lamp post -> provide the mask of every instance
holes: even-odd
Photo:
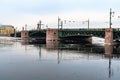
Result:
[[[17,33],[17,26],[14,31],[15,32],[14,37],[18,36],[17,35],[16,31]]]
[[[27,31],[27,24],[25,24],[25,31]]]
[[[58,16],[58,29],[59,31],[60,23],[60,18]]]
[[[88,28],[89,30],[89,26],[90,22],[88,18],[88,20]]]
[[[81,21],[83,22],[87,22],[88,24],[88,30],[90,27],[89,28],[90,24],[90,20],[89,19],[85,21]]]
[[[42,25],[45,25],[41,23],[43,22],[40,20],[37,25],[37,30],[41,30],[42,29]]]
[[[61,30],[63,27],[63,21],[61,21],[61,20],[58,16],[58,31],[61,26]]]
[[[111,7],[110,9],[110,15],[109,19],[110,17],[109,21],[110,19],[109,24],[109,28],[113,28],[111,27],[112,23],[112,17],[115,17],[112,15],[116,12],[112,11]]]

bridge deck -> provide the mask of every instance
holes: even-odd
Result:
[[[95,28],[93,29],[59,29],[58,32],[59,30],[58,35],[60,38],[68,37],[72,36],[70,37],[75,36],[93,36],[103,38],[105,38],[105,28],[98,28],[100,29]],[[120,28],[113,28],[113,39],[115,40],[119,40],[120,38]]]
[[[105,29],[107,28],[94,28],[88,29],[82,28],[84,29],[59,29],[58,32],[58,37],[61,38],[71,37],[78,36],[92,36],[96,37],[105,38]],[[46,37],[46,30],[42,30],[38,31],[36,30],[32,30],[34,31],[29,31],[29,35],[30,37],[34,37],[38,36],[39,38],[39,36]],[[120,28],[113,28],[113,40],[120,40]]]

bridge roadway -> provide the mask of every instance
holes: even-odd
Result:
[[[97,29],[98,28],[94,29],[60,29],[58,33],[60,38],[68,37],[72,36],[70,37],[77,36],[92,36],[96,37],[105,38],[105,28],[101,28]],[[119,40],[120,38],[120,28],[113,28],[113,40]]]

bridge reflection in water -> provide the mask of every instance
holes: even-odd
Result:
[[[15,68],[16,72],[20,72],[23,71],[23,73],[28,74],[28,72],[35,76],[38,74],[38,75],[39,76],[36,76],[41,78],[39,79],[46,78],[46,74],[47,75],[53,74],[49,77],[54,77],[55,74],[59,74],[57,75],[60,79],[57,80],[65,80],[69,79],[63,76],[68,74],[71,79],[68,80],[78,80],[80,79],[85,80],[89,80],[89,77],[91,80],[118,80],[119,75],[120,71],[119,72],[120,68],[119,62],[120,60],[120,45],[113,45],[115,46],[109,45],[101,45],[94,43],[93,44],[85,43],[74,44],[62,43],[55,41],[50,41],[45,44],[31,44],[26,41],[14,42],[17,40],[12,39],[10,40],[0,40],[1,54],[0,58],[2,62],[1,64],[3,67],[1,70],[5,70],[3,72],[7,70],[5,69],[9,69],[5,74],[3,77],[7,77],[5,76],[9,74],[11,74]],[[2,65],[6,64],[8,66],[6,67],[5,67]],[[23,75],[20,77],[24,77],[26,75],[22,74],[24,75],[20,74]],[[39,74],[43,74],[45,75],[40,76]],[[51,80],[56,80],[58,79],[57,78],[53,79]],[[13,64],[9,64],[9,62],[11,63],[15,63]],[[14,66],[16,67],[11,67],[11,65]],[[32,80],[33,78],[29,76],[31,79]],[[50,78],[46,79],[44,80],[50,80],[48,79]],[[21,66],[23,67],[21,70]],[[17,73],[12,73],[14,74],[16,74]],[[72,78],[73,76],[74,78],[74,79]],[[17,67],[15,66],[18,65]],[[52,73],[50,72],[53,71]],[[11,76],[12,77],[15,75]],[[94,79],[92,78],[95,77]],[[74,71],[74,75],[73,73]]]
[[[60,62],[64,60],[64,61],[67,60],[79,60],[85,58],[89,60],[94,59],[102,59],[100,58],[104,59],[108,59],[108,77],[110,78],[113,74],[112,75],[113,71],[111,69],[112,58],[119,58],[120,56],[119,47],[120,49],[119,45],[113,45],[115,46],[111,45],[106,45],[102,46],[94,44],[81,44],[83,43],[79,44],[63,44],[56,41],[57,42],[53,41],[49,41],[51,42],[47,42],[46,47],[48,50],[58,50],[58,56],[57,60],[59,65],[60,63]],[[68,54],[68,53],[70,50],[71,52]],[[64,52],[66,51],[67,53]]]
[[[58,50],[58,52],[67,51],[72,51],[76,53],[77,51],[78,54],[89,55],[90,58],[91,55],[96,57],[97,56],[101,56],[101,58],[107,58],[111,57],[118,58],[120,57],[120,51],[119,47],[120,49],[119,45],[113,45],[115,46],[111,45],[106,45],[102,46],[98,44],[99,45],[95,44],[89,44],[91,43],[85,44],[80,43],[78,44],[67,44],[69,43],[65,44],[64,42],[64,44],[57,41],[50,41],[46,42],[46,49],[49,50]],[[73,54],[74,56],[74,53]]]

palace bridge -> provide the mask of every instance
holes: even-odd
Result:
[[[21,33],[21,37],[24,38],[28,38],[35,37],[39,38],[44,39],[47,41],[52,41],[67,40],[73,40],[73,41],[75,40],[80,41],[82,38],[89,41],[89,42],[93,41],[91,39],[91,37],[94,37],[105,38],[105,43],[113,43],[113,41],[119,41],[120,39],[120,28],[102,28],[96,29],[98,28],[94,29],[53,29],[49,28],[45,30],[30,30],[32,31],[22,30]]]

